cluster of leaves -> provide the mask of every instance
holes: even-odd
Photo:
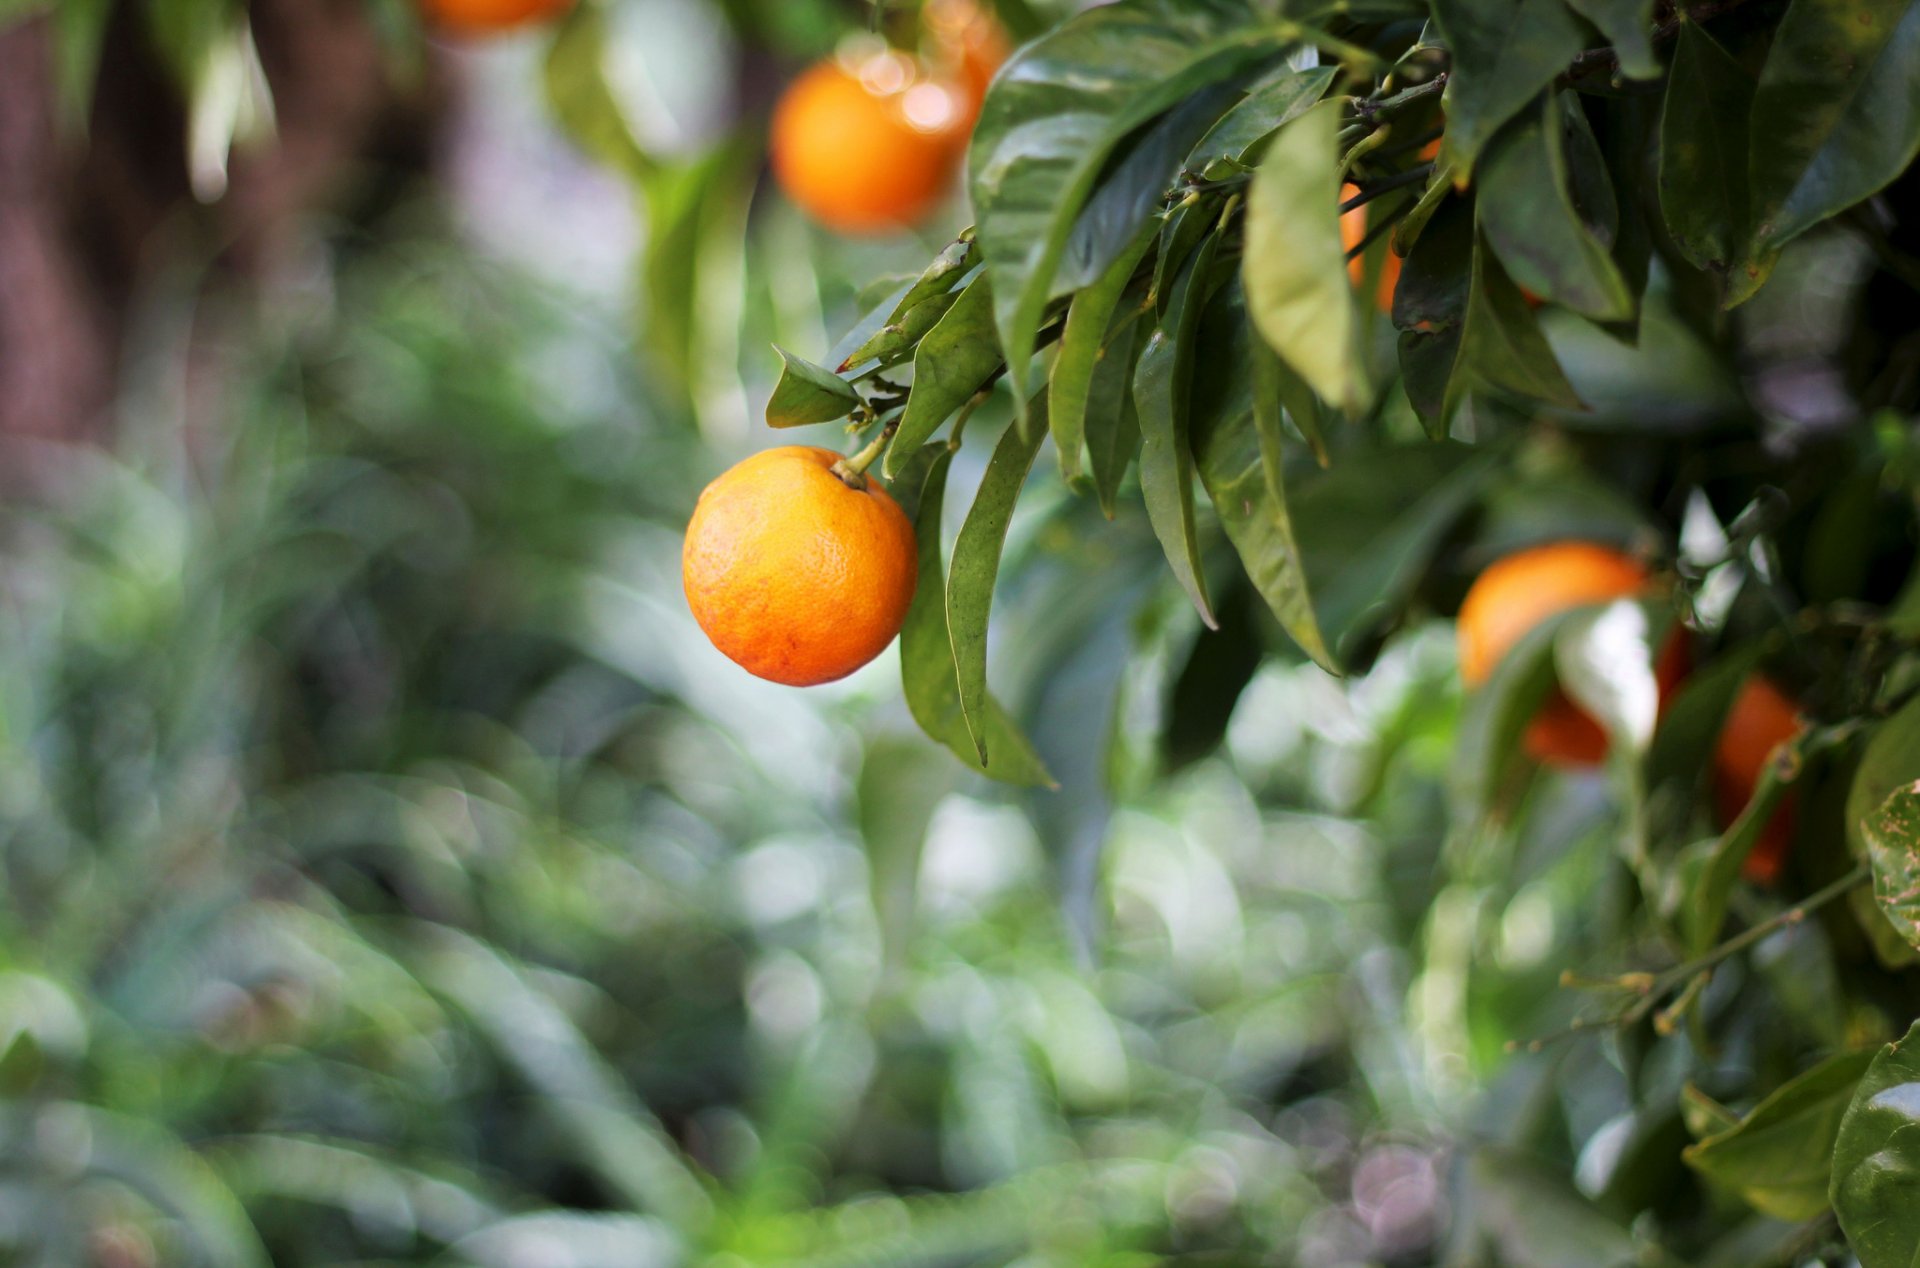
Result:
[[[922,728],[978,772],[1023,784],[1049,776],[987,685],[987,627],[1003,541],[1039,450],[1050,440],[1063,476],[1118,514],[1130,470],[1164,559],[1205,626],[1221,625],[1220,591],[1256,594],[1295,650],[1333,672],[1363,672],[1395,629],[1456,603],[1464,580],[1505,549],[1568,536],[1611,540],[1671,561],[1673,600],[1571,615],[1526,639],[1473,701],[1457,741],[1453,831],[1464,875],[1537,824],[1541,779],[1518,751],[1527,720],[1558,684],[1610,732],[1619,864],[1635,883],[1599,956],[1652,955],[1667,967],[1610,981],[1639,999],[1601,1017],[1622,1039],[1636,1103],[1600,1205],[1487,1191],[1469,1209],[1555,1209],[1594,1237],[1577,1262],[1620,1262],[1635,1253],[1622,1216],[1688,1262],[1753,1262],[1817,1244],[1831,1203],[1867,1268],[1910,1262],[1920,1230],[1902,1189],[1914,1167],[1909,1038],[1872,1053],[1920,1013],[1906,967],[1915,942],[1914,661],[1914,542],[1912,314],[1880,293],[1912,285],[1910,165],[1920,144],[1913,99],[1920,7],[1902,3],[1719,4],[1655,15],[1651,5],[1474,0],[1348,5],[1326,18],[1237,1],[1123,0],[1082,13],[1021,49],[990,90],[969,157],[975,227],[869,310],[822,365],[788,354],[766,416],[776,428],[847,418],[892,435],[882,468],[921,528],[922,583],[901,644],[905,696]],[[1759,668],[1789,681],[1814,720],[1730,826],[1710,813],[1708,758],[1736,691]],[[1815,274],[1845,267],[1820,348],[1840,400],[1823,415],[1767,380]],[[1812,1015],[1731,962],[1806,918],[1798,899],[1825,911],[1817,950],[1836,995]],[[1013,407],[948,557],[940,527],[945,481],[966,420],[1004,383]],[[1790,784],[1798,797],[1797,897],[1743,889],[1738,872]],[[1651,666],[1665,627],[1678,620],[1695,648],[1695,675],[1663,711]],[[1229,708],[1261,656],[1239,657],[1231,631],[1199,639],[1191,666],[1230,657],[1212,707]],[[1468,1213],[1502,1263],[1576,1263],[1525,1237]],[[1646,385],[1607,379],[1610,358],[1630,380],[1689,356],[1708,368]],[[1400,271],[1385,330],[1365,297],[1391,263]],[[1728,1192],[1766,1219],[1811,1222],[1799,1231],[1732,1220]],[[1753,1107],[1737,1114],[1701,1088],[1719,1082]],[[1345,250],[1345,214],[1367,216],[1362,244]],[[1215,544],[1224,536],[1239,564],[1224,583]]]

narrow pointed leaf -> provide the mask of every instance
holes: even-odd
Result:
[[[1475,246],[1473,284],[1468,301],[1459,354],[1443,405],[1442,416],[1450,419],[1469,388],[1491,389],[1548,405],[1571,409],[1583,408],[1540,329],[1537,316],[1482,238]]]
[[[959,678],[949,628],[941,533],[946,482],[954,451],[944,443],[925,446],[904,468],[901,479],[919,487],[915,520],[921,578],[900,635],[903,694],[914,720],[928,736],[944,746],[969,767],[992,778],[1023,786],[1051,786],[1053,781],[1027,739],[1001,705],[989,695],[986,701],[984,759],[970,734],[960,704]]]
[[[1634,299],[1611,256],[1611,240],[1602,241],[1582,219],[1571,196],[1561,106],[1550,98],[1542,109],[1529,111],[1496,139],[1483,156],[1477,210],[1479,224],[1487,242],[1514,283],[1597,321],[1621,321],[1633,315]],[[1599,181],[1607,180],[1596,153],[1589,156]]]
[[[970,186],[981,247],[995,282],[995,316],[1017,402],[1023,400],[1037,331],[1065,245],[1112,152],[1133,131],[1208,86],[1231,78],[1282,49],[1287,32],[1253,24],[1247,7],[1227,0],[1124,0],[1084,11],[1024,48],[998,75],[976,126],[970,154]],[[1103,272],[1107,259],[1089,259],[1088,277]],[[1112,248],[1117,253],[1133,235],[1130,228]]]
[[[1432,13],[1451,53],[1451,71],[1443,97],[1447,124],[1442,157],[1454,161],[1456,183],[1464,185],[1484,147],[1503,124],[1520,113],[1536,95],[1551,84],[1583,46],[1579,23],[1560,0],[1436,0]]]
[[[1249,313],[1262,338],[1323,398],[1352,415],[1363,411],[1371,400],[1372,384],[1363,364],[1359,310],[1347,269],[1340,226],[1337,128],[1342,103],[1330,100],[1308,110],[1279,131],[1249,189],[1245,226],[1244,285]]]
[[[1626,78],[1644,80],[1658,79],[1663,71],[1652,46],[1653,0],[1568,0],[1571,7],[1597,27],[1616,53],[1620,72]]]
[[[1725,272],[1743,248],[1748,222],[1748,118],[1754,90],[1754,79],[1698,24],[1683,21],[1676,43],[1660,125],[1659,195],[1662,213],[1676,248],[1695,267]]]
[[[869,361],[891,361],[916,346],[946,314],[958,299],[957,293],[935,293],[913,305],[881,327],[844,358],[840,368],[842,372]]]
[[[1205,295],[1198,293],[1211,269],[1218,238],[1210,235],[1176,278],[1166,316],[1148,340],[1135,369],[1133,394],[1142,432],[1141,485],[1150,522],[1175,575],[1209,628],[1217,627],[1207,589],[1195,518],[1193,457],[1190,445],[1190,398],[1195,355],[1195,335]]]
[[[1920,146],[1920,26],[1920,8],[1905,0],[1792,0],[1775,33],[1753,100],[1749,140],[1752,241],[1726,301],[1730,306],[1746,299],[1765,281],[1781,248],[1805,230],[1882,189],[1912,163]]]
[[[965,725],[982,765],[994,760],[990,743],[997,738],[988,728],[990,698],[987,691],[987,650],[988,622],[1001,556],[1013,510],[1045,434],[1043,425],[1024,430],[1016,421],[1002,434],[955,544],[946,590],[947,623],[957,675],[959,701]],[[1032,404],[1029,410],[1044,414],[1044,404]]]
[[[1098,363],[1090,389],[1086,417],[1086,448],[1095,494],[1103,514],[1110,520],[1115,516],[1118,490],[1127,470],[1141,449],[1141,432],[1132,393],[1132,384],[1142,321],[1136,318],[1115,334],[1108,347],[1108,355]]]
[[[1682,1151],[1687,1163],[1710,1180],[1737,1191],[1756,1210],[1781,1220],[1802,1221],[1815,1218],[1828,1210],[1832,1160],[1842,1118],[1874,1055],[1869,1052],[1846,1052],[1826,1059],[1774,1091],[1733,1127],[1699,1141]]]
[[[1833,1152],[1830,1200],[1848,1244],[1863,1268],[1912,1268],[1920,1253],[1920,1099],[1920,1022],[1916,1022],[1902,1038],[1879,1049],[1858,1085],[1841,1123]]]
[[[1063,475],[1070,480],[1079,475],[1091,393],[1097,368],[1110,352],[1110,343],[1121,332],[1115,329],[1115,312],[1136,268],[1156,239],[1150,228],[1141,231],[1132,247],[1115,260],[1096,282],[1077,293],[1072,300],[1048,387],[1048,417]]]
[[[1237,163],[1251,163],[1279,128],[1323,98],[1338,69],[1332,65],[1299,70],[1283,66],[1252,85],[1243,99],[1224,114],[1190,152],[1184,166],[1188,171],[1201,172],[1210,164],[1225,159]]]

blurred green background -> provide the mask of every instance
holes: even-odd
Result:
[[[654,1268],[655,1265],[1415,1265],[1445,1258],[1457,1140],[1589,1141],[1578,1161],[1589,1194],[1630,1181],[1627,1082],[1599,1043],[1509,1061],[1505,1043],[1565,1023],[1553,985],[1625,903],[1596,779],[1554,780],[1517,841],[1441,864],[1457,692],[1450,630],[1436,623],[1398,639],[1367,677],[1340,684],[1288,651],[1243,587],[1223,641],[1198,642],[1131,501],[1113,526],[1043,462],[1021,506],[994,621],[999,682],[1065,785],[1057,794],[1008,791],[973,778],[919,736],[900,702],[892,653],[850,680],[805,694],[747,678],[705,644],[677,582],[679,531],[703,482],[770,436],[756,424],[775,360],[768,341],[821,354],[877,276],[917,266],[965,220],[958,207],[920,238],[840,243],[810,228],[757,179],[756,111],[797,61],[831,46],[861,6],[636,2],[577,17],[561,34],[423,41],[377,5],[364,42],[391,92],[335,150],[298,152],[330,108],[277,91],[277,131],[252,141],[174,103],[124,14],[102,28],[99,88],[61,89],[61,32],[87,29],[66,7],[0,37],[0,57],[40,59],[0,107],[72,155],[88,131],[59,122],[61,93],[91,102],[91,158],[64,164],[60,198],[96,200],[144,127],[173,130],[144,164],[196,189],[153,198],[102,357],[98,414],[10,428],[15,456],[0,560],[0,1264]],[[559,115],[610,85],[650,157],[645,180],[626,182],[570,142]],[[277,162],[327,177],[275,197]],[[1488,1217],[1576,1221],[1544,1193],[1536,1209]],[[1575,369],[1644,387],[1646,364]],[[285,39],[301,5],[259,6]],[[605,78],[581,80],[566,59],[586,47]],[[1657,385],[1669,409],[1702,375]]]

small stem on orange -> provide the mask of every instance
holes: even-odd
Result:
[[[861,490],[866,488],[865,471],[883,452],[897,429],[899,422],[897,417],[888,421],[877,436],[856,454],[841,458],[832,465],[830,470],[852,489]]]

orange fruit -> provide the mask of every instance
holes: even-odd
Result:
[[[925,25],[938,67],[967,93],[971,104],[966,126],[970,129],[990,82],[1012,51],[1010,40],[994,14],[974,0],[932,0],[923,11]]]
[[[1456,619],[1461,676],[1469,688],[1484,683],[1511,648],[1541,622],[1568,609],[1639,595],[1649,583],[1643,564],[1618,550],[1588,542],[1568,541],[1533,547],[1502,558],[1483,571],[1470,587]],[[1607,741],[1601,726],[1556,688],[1531,722],[1522,742],[1526,751],[1538,761],[1563,765],[1592,765],[1605,759]],[[1656,671],[1664,699],[1683,673],[1686,649],[1678,630],[1662,649]]]
[[[786,446],[763,451],[731,467],[702,491],[688,527],[683,552],[683,586],[696,621],[718,649],[755,676],[796,687],[841,679],[879,655],[899,632],[916,588],[917,552],[912,524],[886,492],[867,480],[853,488],[832,469],[842,455],[818,447]]]
[[[420,0],[422,11],[435,25],[448,31],[468,35],[481,35],[504,31],[556,17],[572,8],[575,0]]]
[[[1730,825],[1747,805],[1776,747],[1802,733],[1806,725],[1793,702],[1765,677],[1756,674],[1747,679],[1730,707],[1715,747],[1713,766],[1716,810],[1723,825]],[[1743,875],[1755,884],[1769,885],[1779,880],[1793,836],[1794,808],[1789,794],[1762,829],[1759,838],[1743,863]]]
[[[853,69],[831,60],[815,64],[790,85],[777,105],[772,120],[770,147],[773,174],[791,199],[820,223],[841,233],[880,233],[912,225],[934,208],[947,190],[965,146],[972,110],[964,91],[928,75],[920,62],[889,50],[864,59]]]

